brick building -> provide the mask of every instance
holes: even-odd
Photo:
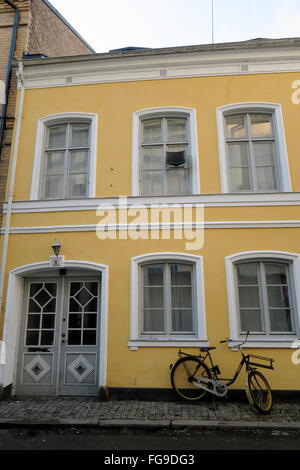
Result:
[[[2,217],[2,204],[4,200],[11,147],[16,99],[16,86],[17,78],[13,67],[12,60],[27,56],[38,55],[52,57],[85,54],[90,54],[95,52],[86,42],[47,0],[0,0],[0,105],[0,224]]]

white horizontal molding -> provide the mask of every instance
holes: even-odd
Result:
[[[225,207],[266,206],[289,206],[300,205],[300,192],[275,192],[277,193],[235,194],[203,194],[180,196],[141,196],[127,196],[127,206],[133,205],[136,209],[159,204],[184,204],[193,207],[201,206],[208,207]],[[112,208],[118,209],[120,205],[120,200],[118,197],[110,198],[102,197],[104,198],[95,198],[51,200],[37,200],[17,201],[13,203],[12,210],[13,213],[56,212],[97,210],[98,207],[103,210]],[[4,203],[4,213],[6,213],[7,203]]]
[[[293,348],[293,343],[298,340],[296,338],[290,339],[292,338],[288,339],[280,340],[275,339],[265,340],[267,339],[255,340],[250,340],[244,345],[244,349],[251,348],[281,348],[286,348],[290,349]],[[236,346],[241,343],[241,339],[237,340],[232,340],[229,346],[230,349],[235,350],[236,350]],[[275,363],[275,369],[276,367],[276,361]]]
[[[230,50],[192,51],[188,47],[180,53],[176,53],[175,48],[167,53],[162,53],[158,50],[156,54],[142,53],[134,57],[118,57],[108,54],[101,54],[83,58],[74,58],[62,61],[45,59],[40,62],[34,61],[23,61],[24,69],[23,79],[25,88],[44,88],[48,87],[82,85],[82,84],[161,79],[204,76],[265,73],[296,72],[300,71],[300,51],[298,47],[263,48],[234,48]]]
[[[39,233],[73,232],[95,232],[96,230],[101,231],[132,231],[155,230],[175,230],[184,229],[188,230],[197,229],[225,229],[270,228],[300,228],[300,220],[279,220],[261,221],[221,221],[197,222],[167,223],[121,224],[98,224],[76,225],[39,226],[17,227],[11,227],[10,234]],[[2,228],[0,233],[4,233],[4,229]]]
[[[156,340],[154,339],[128,340],[128,345],[131,350],[136,350],[140,347],[177,347],[175,348],[182,347],[190,347],[194,348],[203,347],[209,346],[209,342],[206,340],[192,339],[169,338],[165,340],[160,339]]]

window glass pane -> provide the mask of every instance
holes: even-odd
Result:
[[[40,327],[40,321],[41,315],[30,315],[29,313],[28,317],[27,326],[28,329],[39,329]]]
[[[176,287],[172,287],[171,290],[172,304],[172,308],[177,308],[181,309],[182,308],[186,309],[192,307],[192,294],[191,287],[184,287],[178,286]]]
[[[145,287],[144,290],[144,307],[147,308],[163,308],[164,306],[164,288],[162,287]]]
[[[38,330],[36,331],[27,331],[26,336],[26,345],[38,345],[39,343],[39,332]]]
[[[227,138],[233,139],[236,138],[243,138],[247,137],[247,131],[245,125],[245,117],[242,115],[235,115],[231,116],[228,116],[225,118],[226,122],[226,132]]]
[[[258,166],[260,165],[265,166],[274,165],[274,143],[272,142],[254,142],[253,144],[254,148],[255,160],[255,165]]]
[[[173,286],[178,285],[191,285],[191,278],[192,266],[184,264],[172,264],[170,265],[171,275],[171,283]]]
[[[277,264],[265,263],[265,265],[266,281],[268,285],[276,285],[287,284],[287,266],[283,264]]]
[[[83,345],[95,345],[96,343],[96,330],[87,330],[83,331]]]
[[[239,286],[239,303],[241,308],[249,308],[260,307],[259,287],[249,286]]]
[[[148,119],[150,120],[146,120],[142,121],[142,123],[143,143],[152,142],[162,142],[162,132],[161,128],[162,120],[160,119]]]
[[[54,328],[55,320],[55,315],[51,314],[44,314],[42,318],[42,328],[48,329],[52,329]]]
[[[87,173],[88,169],[88,153],[89,152],[85,151],[74,150],[69,152],[70,159],[69,162],[69,169],[70,173]]]
[[[56,309],[56,299],[54,299],[50,300],[43,308],[43,311],[48,313],[52,312],[55,313]]]
[[[147,266],[143,267],[144,286],[162,286],[163,284],[163,265],[150,265],[152,266]]]
[[[48,331],[42,331],[41,334],[41,345],[53,345],[54,339],[54,331],[52,330]]]
[[[97,314],[85,314],[84,317],[84,322],[83,327],[86,328],[96,328],[97,326]]]
[[[59,175],[57,176],[46,176],[45,179],[45,184],[44,197],[47,198],[56,198],[63,197],[63,184],[64,180],[63,176]]]
[[[248,168],[230,168],[230,174],[229,172],[230,180],[230,187],[232,191],[246,190],[250,190],[251,189],[250,184],[249,172]]]
[[[66,135],[67,125],[58,125],[54,126],[48,127],[48,148],[62,148],[66,147]]]
[[[229,167],[233,168],[236,167],[248,167],[248,144],[244,143],[229,143],[228,146],[229,163]]]
[[[243,263],[237,265],[238,280],[238,284],[241,285],[257,285],[258,283],[258,263]]]
[[[65,156],[65,152],[47,152],[46,155],[46,174],[49,175],[59,175],[64,173]]]
[[[152,310],[144,309],[144,329],[143,327],[144,332],[164,332],[164,310]]]
[[[257,189],[262,190],[272,190],[276,189],[277,185],[276,182],[275,167],[271,166],[273,167],[258,167],[256,168],[257,176]]]
[[[81,288],[82,286],[83,288],[83,283],[81,282],[71,282],[70,285],[70,294],[71,296],[75,296],[75,295]]]
[[[33,313],[37,313],[41,312],[41,308],[39,304],[33,299],[30,299],[29,302],[28,312]]]
[[[272,120],[271,115],[257,114],[252,114],[250,115],[251,123],[251,129],[252,137],[258,138],[263,137],[272,137]]]
[[[271,331],[274,332],[285,332],[289,333],[293,331],[291,319],[291,311],[288,309],[270,309],[270,315]]]
[[[193,314],[192,310],[184,309],[186,310],[172,310],[172,331],[175,332],[193,332]]]
[[[56,291],[57,287],[56,283],[45,283],[44,287],[51,295],[55,297],[56,295]]]
[[[172,167],[167,170],[167,194],[185,194],[190,193],[190,186],[189,169],[182,167]]]
[[[163,147],[159,146],[153,147],[147,146],[142,149],[143,163],[143,170],[162,170],[163,167],[164,169],[163,152]]]
[[[90,281],[92,282],[85,282],[85,286],[92,295],[97,296],[98,296],[98,282],[94,282]]]
[[[244,332],[250,331],[251,332],[263,332],[263,327],[262,322],[261,313],[260,309],[240,309],[241,331]]]
[[[95,297],[92,299],[85,305],[84,310],[86,312],[97,312],[98,306],[98,301],[97,297]]]
[[[187,128],[186,124],[187,124],[186,118],[168,118],[167,121],[167,141],[170,142],[175,142],[186,141],[187,139]]]
[[[87,124],[83,124],[77,123],[79,124],[72,124],[71,128],[72,128],[71,146],[74,147],[88,147],[89,145],[89,125]]]
[[[82,312],[82,306],[75,300],[77,299],[70,298],[69,303],[69,311],[72,312]]]
[[[81,328],[82,326],[82,315],[80,314],[69,314],[69,328]]]
[[[144,171],[142,177],[143,178],[142,183],[142,193],[146,195],[160,195],[165,193],[165,190],[163,188],[163,176],[161,171]]]
[[[81,343],[81,330],[69,330],[68,333],[68,344],[71,345],[80,345]]]
[[[87,175],[85,174],[71,174],[69,175],[68,184],[68,196],[70,197],[74,197],[78,196],[79,197],[86,196],[87,194]]]
[[[288,307],[290,306],[289,297],[288,286],[268,286],[267,289],[269,306],[272,307]]]
[[[32,297],[39,291],[42,289],[43,285],[42,283],[34,283],[30,284],[30,296]]]

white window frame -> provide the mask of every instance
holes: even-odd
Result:
[[[196,110],[192,108],[180,107],[157,107],[155,108],[144,109],[134,113],[132,119],[132,196],[137,196],[141,195],[140,166],[140,137],[141,121],[146,118],[155,117],[180,116],[188,118],[188,132],[190,140],[191,166],[191,192],[186,194],[200,194],[200,186],[198,160],[198,147],[196,114]]]
[[[232,193],[229,182],[229,177],[227,160],[226,141],[225,116],[234,113],[247,113],[252,112],[272,114],[274,129],[274,133],[276,152],[276,163],[279,188],[270,192],[288,192],[292,191],[286,142],[283,121],[281,105],[275,103],[253,102],[242,102],[219,107],[216,111],[217,115],[217,123],[218,141],[221,187],[222,193]],[[254,194],[271,191],[251,191],[241,191],[241,193]]]
[[[130,349],[135,350],[139,347],[194,347],[207,346],[208,344],[206,329],[205,300],[204,287],[203,262],[203,258],[200,256],[177,253],[164,252],[160,253],[154,253],[137,256],[131,260],[131,295],[130,318],[130,337],[128,341],[128,345]],[[140,333],[141,305],[141,280],[140,271],[142,266],[151,262],[160,263],[169,262],[188,263],[193,265],[194,269],[194,282],[197,287],[194,291],[195,293],[194,305],[195,311],[195,334],[190,334],[186,335],[182,334],[163,335],[155,334],[150,335]]]
[[[37,124],[35,149],[33,165],[32,181],[30,195],[30,200],[40,200],[40,190],[43,176],[42,172],[44,157],[44,150],[48,126],[59,124],[68,123],[75,121],[90,122],[90,154],[88,180],[88,194],[86,197],[91,198],[95,197],[96,181],[97,139],[98,116],[96,114],[71,112],[72,113],[62,113],[49,115],[39,119]],[[67,198],[74,200],[75,198]]]
[[[259,347],[290,348],[293,342],[298,339],[300,322],[300,291],[295,287],[300,285],[300,254],[276,251],[253,251],[234,254],[225,258],[226,279],[229,320],[230,337],[234,346],[235,342],[239,342],[246,337],[240,334],[239,325],[239,305],[237,292],[235,267],[236,263],[243,261],[269,261],[289,263],[290,267],[290,272],[291,296],[294,308],[294,318],[296,325],[296,330],[298,334],[280,334],[264,335],[266,334],[250,335],[247,343],[247,347]]]

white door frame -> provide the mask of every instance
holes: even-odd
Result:
[[[43,274],[42,272],[57,271],[57,267],[51,267],[49,261],[43,261],[18,267],[9,272],[6,306],[4,321],[3,336],[3,341],[5,345],[6,359],[5,364],[0,364],[0,383],[4,387],[12,385],[12,394],[15,394],[16,382],[17,362],[20,339],[20,334],[22,310],[24,290],[24,279],[38,273]],[[101,273],[102,277],[100,327],[100,349],[99,374],[99,388],[106,386],[107,374],[107,340],[108,318],[108,283],[109,267],[106,265],[90,262],[78,260],[73,260],[69,261],[64,261],[62,268],[69,269],[80,269],[87,270],[95,275]]]

